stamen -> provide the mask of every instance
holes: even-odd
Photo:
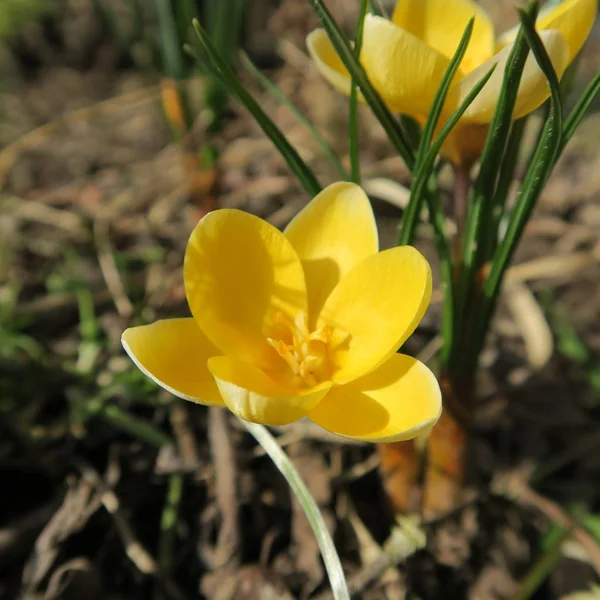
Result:
[[[286,362],[295,375],[300,375],[301,371],[301,365],[292,349],[281,340],[275,340],[271,338],[267,338],[267,341]]]
[[[332,333],[332,329],[327,325],[325,325],[308,335],[307,339],[311,341],[320,341],[326,344],[331,340]]]
[[[286,363],[294,375],[300,380],[298,383],[313,387],[325,376],[328,364],[328,351],[327,346],[332,336],[332,329],[326,325],[320,327],[313,332],[309,332],[306,312],[299,312],[292,321],[282,313],[278,313],[275,317],[275,324],[284,325],[291,335],[292,343],[288,344],[282,340],[267,338],[268,343]]]

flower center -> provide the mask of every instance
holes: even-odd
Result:
[[[266,338],[268,342],[285,362],[293,374],[297,383],[312,387],[329,377],[329,371],[328,344],[331,338],[332,332],[330,327],[325,325],[309,333],[306,313],[300,311],[291,325],[287,318],[281,312],[276,316],[276,323],[287,329],[285,337],[292,340],[290,344],[281,339]]]

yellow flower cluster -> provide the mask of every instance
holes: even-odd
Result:
[[[211,212],[198,223],[189,240],[184,263],[184,286],[193,318],[168,319],[126,330],[121,338],[126,351],[145,374],[175,395],[200,404],[225,406],[242,419],[268,425],[283,425],[305,417],[337,435],[370,442],[388,442],[410,439],[432,428],[441,414],[441,392],[436,378],[426,366],[415,359],[396,352],[418,325],[430,301],[432,283],[429,264],[415,248],[404,246],[379,252],[377,230],[370,202],[360,187],[350,183],[335,183],[316,196],[282,232],[256,216],[228,208]],[[445,105],[442,120],[455,109],[495,62],[499,66],[448,139],[443,152],[457,165],[470,166],[479,156],[502,84],[503,69],[517,30],[511,30],[495,40],[492,23],[483,10],[471,0],[399,0],[391,21],[371,15],[366,17],[360,59],[371,82],[391,109],[424,120],[469,18],[475,16],[473,35]],[[588,36],[596,14],[598,0],[567,0],[540,15],[536,26],[560,78]],[[349,94],[351,79],[324,30],[316,30],[308,36],[308,47],[321,73],[338,89]],[[548,83],[532,55],[525,67],[513,116],[518,119],[537,108],[549,95]]]
[[[456,164],[469,167],[480,155],[500,91],[505,65],[518,29],[507,31],[496,40],[492,22],[483,9],[471,0],[399,0],[390,20],[368,14],[365,20],[360,60],[371,82],[391,110],[410,115],[422,122],[428,113],[446,70],[469,20],[475,16],[473,33],[457,75],[451,86],[442,116],[442,123],[457,108],[478,81],[497,63],[495,72],[447,139],[442,152]],[[597,0],[568,0],[540,12],[536,26],[559,78],[578,53],[590,33],[597,11]],[[312,31],[307,40],[308,49],[322,75],[340,91],[349,94],[351,86],[350,76],[323,29]],[[513,118],[525,116],[540,106],[549,96],[549,85],[531,53],[524,68]]]
[[[267,425],[283,425],[305,417],[338,435],[370,442],[386,442],[410,439],[431,428],[441,415],[441,396],[438,382],[430,370],[418,360],[396,352],[419,323],[429,303],[432,289],[430,265],[415,248],[404,246],[379,252],[377,228],[369,200],[361,188],[351,183],[335,183],[316,196],[282,232],[256,216],[232,209],[221,209],[210,213],[197,224],[188,243],[184,265],[184,284],[193,318],[170,319],[125,330],[121,342],[138,367],[157,383],[179,397],[202,404],[224,406],[243,419]]]

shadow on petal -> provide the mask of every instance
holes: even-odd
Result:
[[[387,442],[411,439],[431,428],[439,418],[441,411],[441,393],[437,380],[431,371],[422,363],[411,357],[399,354],[395,354],[382,365],[367,375],[348,384],[334,387],[322,401],[308,413],[308,417],[323,428],[342,436],[370,442]]]

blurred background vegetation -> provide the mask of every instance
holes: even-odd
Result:
[[[216,206],[243,208],[282,228],[309,199],[257,123],[182,46],[196,47],[191,18],[198,17],[223,57],[231,63],[264,112],[276,123],[325,185],[340,175],[295,110],[317,129],[332,154],[348,169],[347,102],[324,83],[307,57],[303,39],[318,23],[306,0],[0,0],[0,549],[0,598],[71,598],[327,598],[326,583],[314,539],[295,500],[268,459],[226,415],[177,401],[153,385],[126,359],[119,340],[124,327],[187,313],[180,271],[187,237],[201,216]],[[398,555],[384,543],[395,518],[385,500],[372,448],[336,440],[301,423],[277,432],[332,526],[344,564],[362,598],[565,598],[577,591],[593,599],[600,571],[600,244],[600,118],[592,113],[559,163],[519,251],[484,358],[470,467],[470,488],[463,508],[447,518],[427,524],[428,547],[397,569]],[[393,246],[411,178],[370,112],[359,108],[363,184],[373,201],[383,247]],[[434,356],[440,319],[440,292],[431,231],[424,227],[419,230],[417,246],[433,261],[436,289],[430,311],[405,350],[425,358]],[[600,36],[596,27],[581,57],[573,89],[580,92],[600,67]],[[511,1],[482,1],[501,30],[516,23]],[[327,4],[348,32],[353,30],[359,3],[332,0]],[[242,49],[259,68],[259,77],[238,55]],[[525,135],[535,142],[536,117]],[[269,82],[276,84],[285,100],[269,91]]]

